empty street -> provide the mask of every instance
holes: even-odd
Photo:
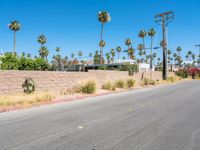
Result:
[[[77,101],[51,105],[19,111],[4,113],[0,113],[0,149],[3,150],[200,150],[200,81],[185,81],[181,83],[166,85],[150,88],[140,89],[118,94],[114,94]]]

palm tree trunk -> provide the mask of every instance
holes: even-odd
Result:
[[[150,79],[152,79],[152,73],[153,65],[152,60],[152,56],[153,42],[153,37],[151,35],[151,45],[150,58]]]
[[[119,60],[119,51],[118,53],[118,62]]]
[[[103,64],[103,48],[104,47],[100,46],[100,63]],[[104,40],[103,39],[103,30],[104,24],[103,22],[101,28],[100,41]]]
[[[14,31],[14,49],[13,50],[15,54],[16,48],[16,31]]]

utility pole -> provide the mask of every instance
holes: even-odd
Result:
[[[163,37],[162,43],[163,51],[163,69],[162,74],[163,80],[166,80],[167,78],[167,73],[168,69],[167,64],[167,47],[166,32],[166,28],[171,21],[173,21],[174,17],[174,13],[171,11],[167,12],[164,13],[160,14],[159,14],[155,16],[155,21],[157,24],[162,25]]]
[[[197,47],[199,47],[199,51],[198,60],[198,68],[200,68],[200,62],[199,64],[200,58],[200,44],[198,45],[194,45]]]

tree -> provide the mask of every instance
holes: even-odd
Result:
[[[196,55],[194,54],[191,55],[193,62],[194,65],[195,61]]]
[[[120,57],[121,48],[119,45],[116,49],[116,50],[118,53],[118,61]]]
[[[73,59],[75,58],[75,54],[73,52],[71,55],[72,60]]]
[[[160,60],[162,59],[158,58],[157,57],[158,62],[158,66],[160,64]]]
[[[114,62],[115,52],[114,48],[113,50],[112,48],[110,52],[112,57],[111,58],[113,64]]]
[[[134,54],[135,50],[133,48],[129,48],[128,51],[129,55],[132,60],[134,59]]]
[[[83,52],[81,51],[78,52],[79,59],[83,56]]]
[[[129,46],[128,47],[128,50],[131,46],[132,48],[132,42],[130,38],[129,38],[125,40],[125,45]],[[129,58],[129,54],[127,49],[128,58]]]
[[[98,49],[95,53],[94,58],[94,64],[100,64],[100,57],[98,51]]]
[[[187,53],[189,57],[189,61],[192,61],[190,60],[192,53],[192,51],[190,49]]]
[[[21,29],[21,25],[20,24],[18,21],[13,21],[9,24],[9,28],[14,32],[14,48],[13,50],[15,53],[16,49],[16,32],[20,30]]]
[[[93,54],[91,53],[89,53],[90,61],[92,61]]]
[[[61,51],[60,47],[56,47],[55,51],[58,53]]]
[[[106,45],[104,44],[104,46],[101,44],[102,43],[106,43],[103,41],[103,30],[104,24],[111,21],[111,17],[109,13],[106,11],[100,11],[98,14],[98,19],[101,23],[102,24],[101,29],[100,40],[100,45],[99,43],[100,47],[100,61],[102,65],[103,61],[103,47]]]
[[[38,37],[38,41],[37,39],[38,43],[42,44],[41,45],[41,47],[45,46],[43,45],[47,43],[47,39],[46,39],[45,35],[41,35]]]
[[[143,50],[145,50],[145,38],[147,34],[145,30],[141,30],[138,35],[140,39],[141,37],[143,41],[143,47],[144,45]]]
[[[39,54],[41,58],[45,59],[46,57],[46,60],[49,54],[49,51],[47,47],[43,46],[39,49]]]
[[[150,58],[150,68],[152,69],[153,68],[153,64],[152,59],[153,59],[152,55],[153,45],[153,37],[154,37],[156,33],[154,29],[152,27],[148,32],[148,34],[151,38],[151,45]]]
[[[110,64],[110,53],[106,53],[106,55],[107,63]]]
[[[153,53],[154,65],[155,67],[155,60],[157,56],[157,54],[155,53]]]
[[[179,48],[178,46],[176,50],[178,53],[178,57],[179,55],[178,60],[179,68],[181,65],[181,56],[180,51],[181,53],[182,49],[179,45]]]

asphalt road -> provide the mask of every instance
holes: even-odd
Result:
[[[173,85],[167,85],[151,88],[137,90],[124,93],[116,94],[93,98],[87,100],[58,104],[25,110],[0,114],[0,150],[200,150],[200,81],[189,81]]]

